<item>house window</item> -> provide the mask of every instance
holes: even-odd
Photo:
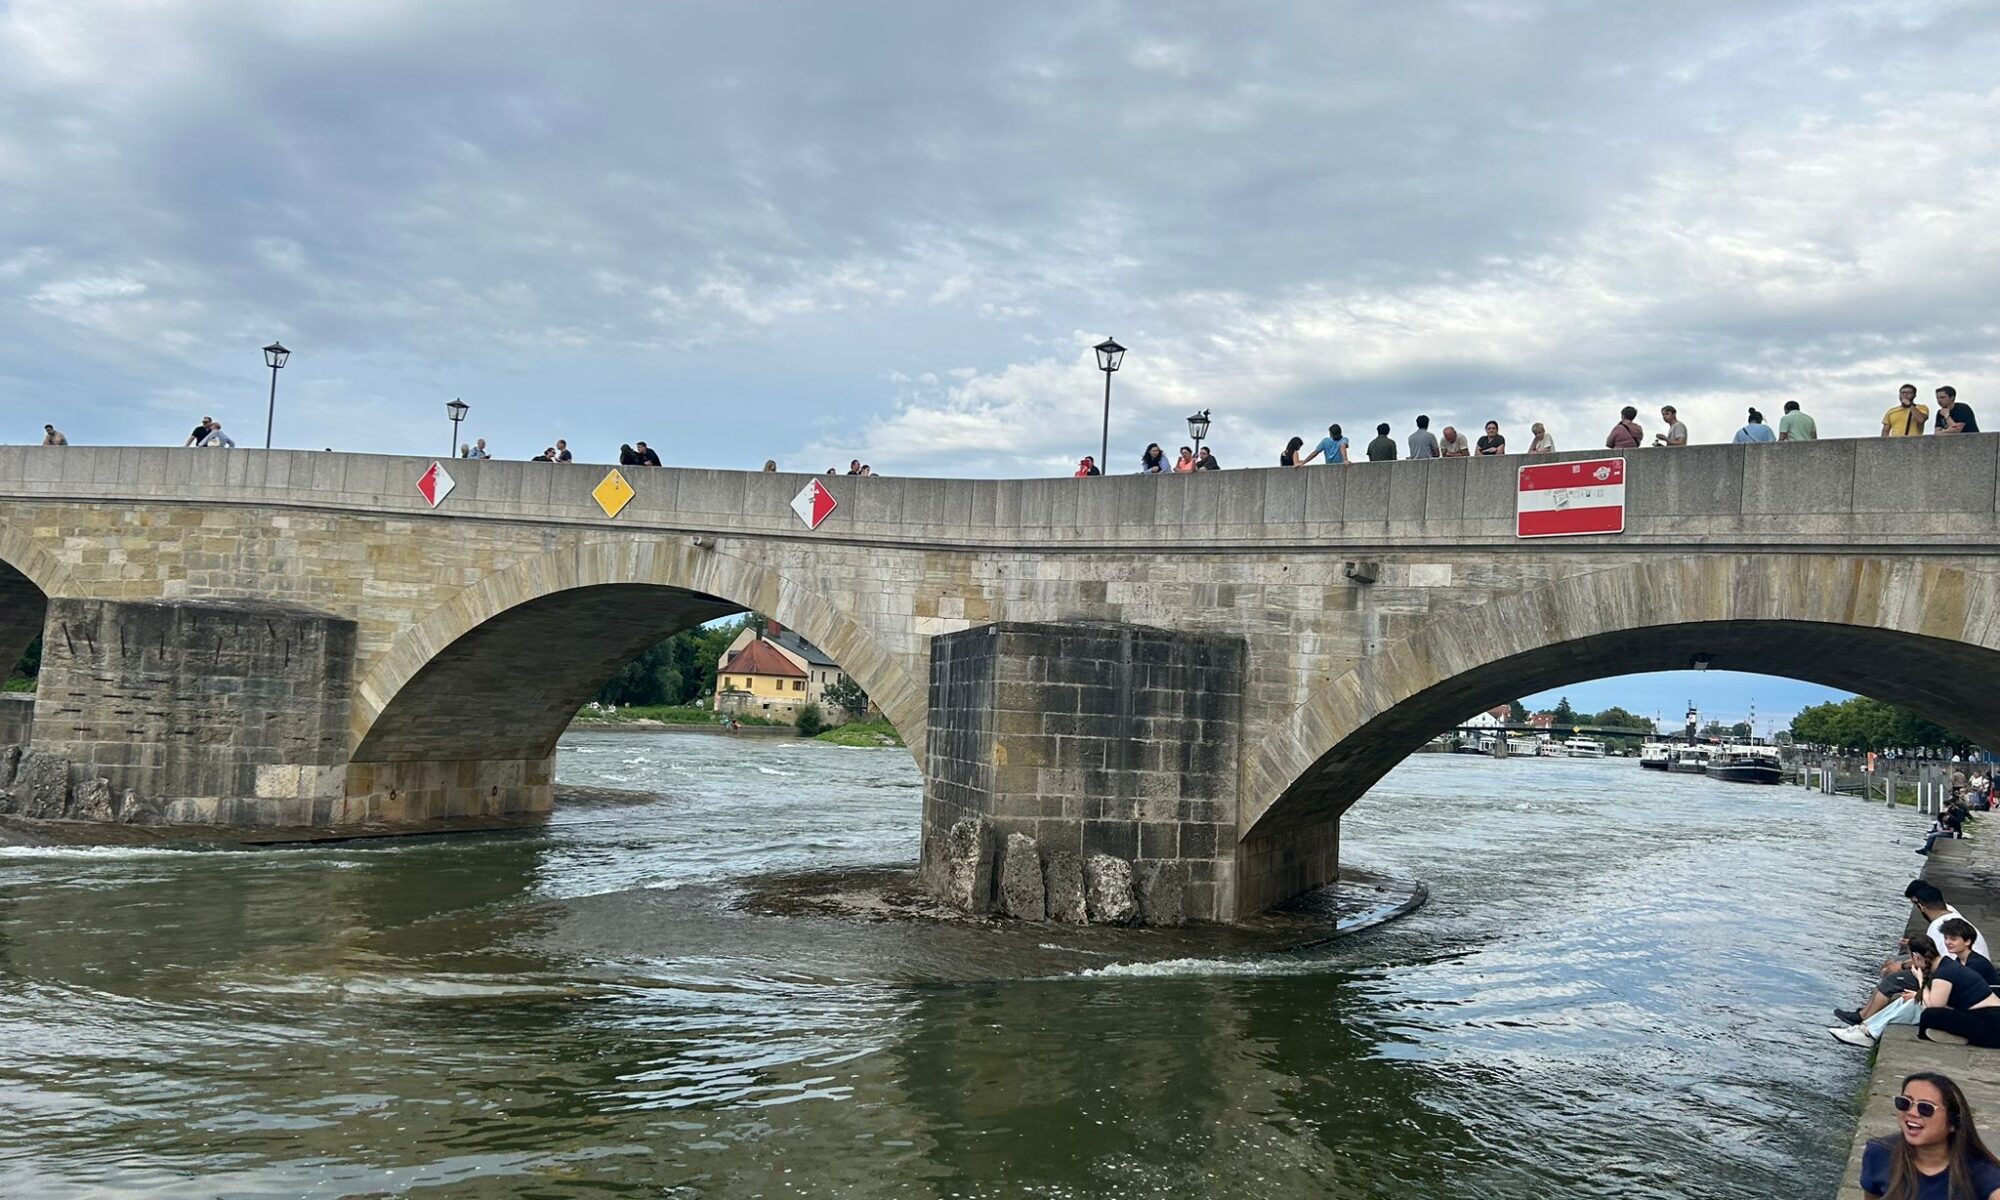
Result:
[[[726,691],[732,689],[733,685],[733,681],[726,676],[723,681],[723,687]]]
[[[803,691],[805,686],[804,681],[795,680],[792,685],[794,692]]]

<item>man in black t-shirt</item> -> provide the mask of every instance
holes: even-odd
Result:
[[[649,447],[645,441],[640,441],[635,445],[642,465],[658,467],[662,465],[662,461],[656,451]]]
[[[201,421],[193,430],[183,447],[200,447],[214,427],[213,417],[204,416]]]
[[[1943,386],[1936,389],[1937,435],[1979,432],[1975,416],[1970,406],[1958,401],[1954,386]]]

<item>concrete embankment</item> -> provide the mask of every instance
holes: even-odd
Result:
[[[1860,1100],[1859,1124],[1841,1180],[1837,1200],[1863,1200],[1857,1180],[1864,1146],[1870,1140],[1899,1128],[1892,1104],[1903,1078],[1916,1071],[1939,1071],[1956,1081],[1966,1092],[1984,1139],[1992,1146],[2000,1129],[2000,1050],[1946,1045],[1917,1040],[1914,1026],[1891,1025],[1879,1041],[1872,1070]],[[1975,819],[1973,837],[1937,843],[1920,876],[1940,887],[1948,902],[1991,939],[2000,928],[2000,813]],[[1923,923],[1913,919],[1906,933],[1922,933]]]

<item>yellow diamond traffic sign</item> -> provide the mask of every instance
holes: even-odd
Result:
[[[616,517],[635,495],[634,490],[618,470],[612,469],[590,494],[608,517]]]

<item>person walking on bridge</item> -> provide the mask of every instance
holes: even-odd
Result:
[[[1407,439],[1408,449],[1408,457],[1412,459],[1431,459],[1439,457],[1439,444],[1437,436],[1429,431],[1430,419],[1428,415],[1421,414],[1416,417],[1414,430]]]
[[[1764,418],[1760,411],[1753,407],[1748,410],[1748,418],[1746,424],[1738,430],[1733,439],[1735,444],[1769,443],[1777,441],[1776,434],[1764,422]]]
[[[1803,413],[1799,401],[1787,400],[1783,407],[1783,413],[1778,428],[1779,441],[1817,441],[1816,423],[1810,415]]]
[[[1959,401],[1954,386],[1941,386],[1936,391],[1938,419],[1936,433],[1940,435],[1980,432],[1971,407]]]
[[[1295,462],[1294,466],[1305,466],[1322,457],[1325,465],[1348,465],[1350,459],[1349,450],[1349,440],[1343,436],[1341,424],[1335,423],[1328,426],[1328,436],[1322,439],[1315,449]]]
[[[1607,437],[1605,444],[1608,449],[1635,449],[1643,446],[1644,430],[1637,420],[1637,407],[1627,405],[1621,411],[1621,416]]]
[[[1881,423],[1881,437],[1906,437],[1923,436],[1930,408],[1917,402],[1918,389],[1912,384],[1904,384],[1899,389],[1897,405],[1886,412]]]
[[[1667,427],[1665,432],[1654,435],[1654,446],[1678,447],[1688,445],[1688,434],[1685,424],[1679,420],[1675,406],[1662,406],[1661,416]]]

